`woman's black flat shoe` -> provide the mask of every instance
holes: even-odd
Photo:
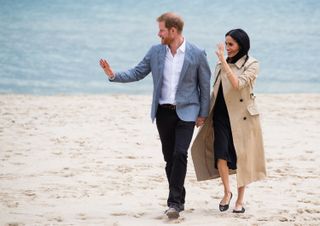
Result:
[[[241,210],[233,210],[233,213],[244,213],[245,212],[245,208],[243,206]]]
[[[229,209],[229,205],[232,198],[232,192],[230,192],[231,194],[228,204],[223,204],[225,205],[219,204],[219,209],[222,213],[223,212]]]

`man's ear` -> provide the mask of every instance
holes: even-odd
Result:
[[[177,29],[175,27],[171,27],[173,28],[170,28],[171,33],[177,33]]]

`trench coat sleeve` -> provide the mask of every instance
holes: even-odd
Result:
[[[255,79],[256,79],[259,72],[259,64],[256,60],[252,62],[245,66],[245,69],[243,73],[238,76],[238,78],[239,90],[240,90],[248,86],[249,85],[252,87],[254,83]]]

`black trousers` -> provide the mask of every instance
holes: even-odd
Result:
[[[187,169],[187,164],[188,150],[193,134],[194,130],[195,122],[190,122],[182,121],[177,115],[175,109],[170,109],[164,108],[159,105],[156,117],[156,121],[157,127],[162,145],[162,150],[166,164],[165,170],[166,174],[169,184],[169,196],[166,204],[170,207],[174,207],[181,208],[182,205],[184,205],[186,192],[184,187],[184,183]]]

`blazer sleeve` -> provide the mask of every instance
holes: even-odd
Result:
[[[238,76],[239,90],[240,90],[248,86],[249,85],[253,86],[254,83],[256,78],[257,78],[259,71],[259,65],[258,61],[254,61],[247,65],[246,64],[244,71]]]
[[[210,97],[210,85],[211,73],[207,58],[205,51],[202,51],[200,55],[200,64],[198,72],[198,77],[200,96],[200,108],[199,117],[207,117],[209,113]]]
[[[144,78],[151,72],[151,68],[150,61],[152,55],[153,49],[154,48],[150,48],[150,49],[142,60],[133,68],[126,71],[120,72],[116,72],[113,80],[110,80],[108,81],[115,82],[125,83],[138,81]]]

